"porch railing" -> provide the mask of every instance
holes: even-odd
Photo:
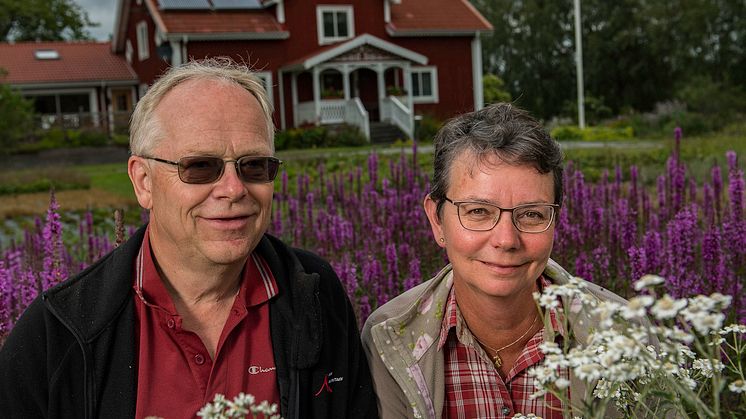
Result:
[[[116,133],[127,133],[131,112],[127,111],[115,111],[113,112],[83,112],[51,114],[36,114],[34,121],[36,128],[46,130],[55,128],[70,129],[83,129],[87,130],[107,132],[111,134]]]
[[[406,106],[395,96],[388,96],[382,100],[381,116],[381,120],[392,123],[402,130],[409,138],[412,138],[414,134],[414,119],[412,111]]]
[[[370,139],[369,116],[360,99],[356,97],[346,102],[345,111],[344,113],[346,122],[351,125],[357,126],[365,136],[366,138]]]
[[[319,115],[316,114],[316,108],[313,102],[303,102],[298,104],[297,109],[297,124],[309,123],[328,124],[336,124],[345,123],[359,127],[362,133],[369,139],[369,116],[362,103],[359,98],[353,98],[349,100],[323,100],[319,102]]]

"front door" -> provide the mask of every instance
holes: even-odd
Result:
[[[357,69],[352,74],[353,96],[359,98],[368,112],[371,121],[380,121],[379,102],[379,97],[377,75],[375,71],[368,69]]]

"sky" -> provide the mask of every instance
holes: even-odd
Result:
[[[113,31],[114,22],[116,15],[117,0],[75,0],[88,14],[91,21],[98,22],[100,26],[88,29],[92,36],[97,40],[105,41],[110,39],[110,35]]]

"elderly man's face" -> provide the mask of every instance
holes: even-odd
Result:
[[[227,163],[220,179],[209,184],[186,184],[179,179],[177,167],[148,160],[150,190],[137,196],[143,206],[151,209],[150,218],[151,240],[158,259],[164,257],[190,264],[223,265],[243,262],[257,244],[269,225],[273,192],[273,183],[245,183],[238,178],[234,163]],[[189,156],[212,156],[234,160],[245,155],[270,156],[272,152],[265,119],[258,101],[244,89],[231,83],[213,80],[192,80],[179,85],[166,94],[156,109],[155,114],[162,129],[162,139],[151,152],[152,156],[173,161]]]

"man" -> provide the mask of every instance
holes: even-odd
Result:
[[[274,158],[272,108],[260,81],[244,67],[220,58],[175,67],[158,80],[138,104],[131,122],[131,156],[127,167],[139,204],[150,212],[150,222],[127,242],[84,271],[38,298],[20,319],[0,352],[0,409],[3,417],[95,418],[138,417],[190,418],[217,393],[230,399],[243,392],[279,405],[282,417],[375,417],[377,413],[368,369],[360,344],[354,313],[339,280],[326,262],[307,252],[290,248],[266,233],[271,213],[273,182],[281,162]]]

